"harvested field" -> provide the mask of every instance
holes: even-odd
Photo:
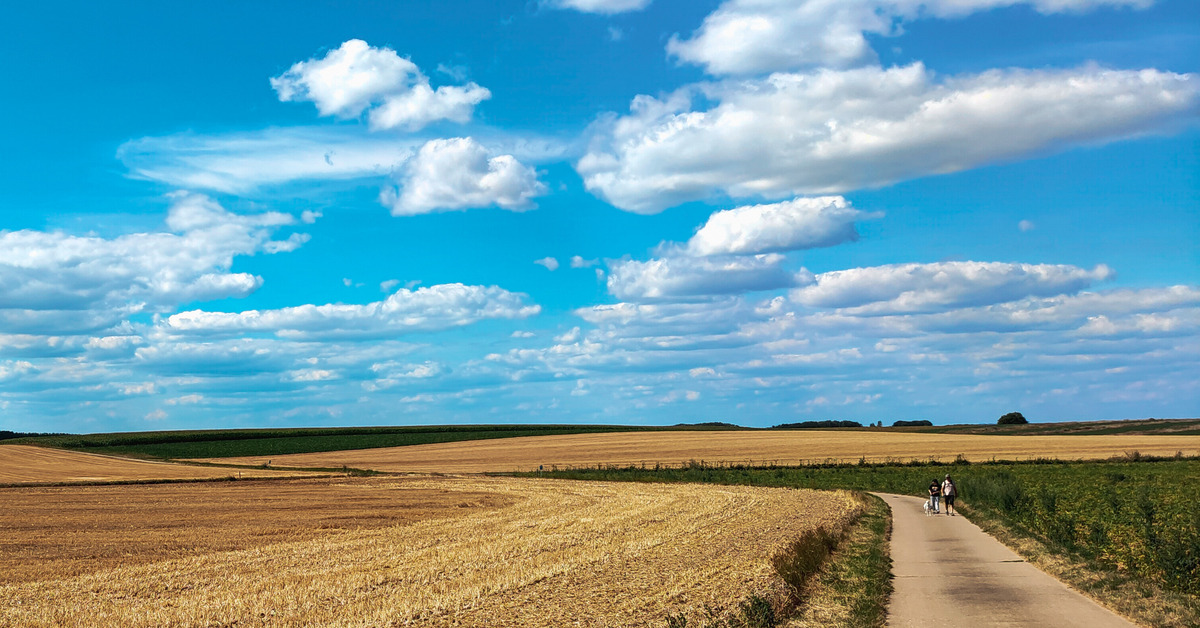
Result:
[[[1144,455],[1200,455],[1200,436],[1125,435],[1019,436],[939,434],[856,431],[781,431],[671,432],[590,434],[533,437],[277,456],[274,465],[304,467],[348,467],[403,472],[445,472],[458,473],[497,472],[571,466],[681,464],[693,460],[710,463],[799,464],[831,460],[846,461],[930,460],[952,460],[959,454],[974,462],[995,459],[1022,460],[1035,458],[1080,459],[1102,459],[1137,451]],[[261,457],[213,459],[236,464],[262,464]]]
[[[501,478],[370,479],[348,482],[382,491],[444,491],[474,505],[483,493],[507,505],[497,508],[477,507],[452,518],[441,515],[404,525],[332,532],[312,538],[99,570],[83,575],[40,573],[35,579],[0,586],[0,625],[40,626],[89,624],[135,626],[165,625],[380,626],[392,625],[525,627],[590,626],[647,626],[663,621],[667,612],[685,612],[698,619],[704,606],[726,606],[750,594],[772,589],[767,558],[787,541],[816,526],[840,527],[864,506],[849,493],[698,485],[623,484]]]
[[[373,478],[313,478],[289,480],[254,480],[237,482],[14,488],[0,490],[0,584],[82,575],[105,569],[263,546],[285,541],[306,540],[341,530],[380,528],[429,519],[455,517],[482,508],[497,508],[508,502],[495,494],[425,488],[408,488],[406,482]]]
[[[286,477],[299,475],[294,472],[263,469],[248,470],[198,466],[146,461],[21,445],[0,445],[0,484],[33,484],[202,479],[223,478],[240,475],[245,478],[258,477]]]

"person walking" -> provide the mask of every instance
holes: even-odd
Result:
[[[949,516],[954,516],[954,505],[957,494],[956,486],[949,474],[947,474],[941,486],[941,492],[942,500],[945,505],[946,514]]]
[[[940,511],[940,506],[939,502],[941,494],[941,487],[936,479],[932,480],[928,490],[931,508],[931,510],[934,514],[938,514]]]

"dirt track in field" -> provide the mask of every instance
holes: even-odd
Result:
[[[841,461],[927,460],[933,458],[950,461],[960,454],[973,461],[996,459],[1017,460],[1035,458],[1102,459],[1137,451],[1144,455],[1200,455],[1200,436],[1121,435],[1033,436],[958,435],[891,432],[794,430],[786,431],[639,432],[525,437],[374,449],[271,456],[273,465],[301,467],[353,467],[398,472],[478,473],[572,466],[682,464],[692,460],[714,463],[793,464],[821,462],[831,459]],[[210,459],[235,464],[259,465],[266,461],[266,456]]]
[[[777,591],[768,558],[790,540],[817,526],[842,528],[864,504],[847,493],[749,487],[582,482],[477,477],[473,478],[348,478],[327,490],[314,480],[262,482],[263,493],[297,489],[279,498],[279,505],[290,504],[283,518],[344,496],[362,498],[365,491],[393,492],[385,498],[401,503],[444,492],[442,506],[467,503],[464,513],[429,510],[421,519],[368,529],[334,530],[304,538],[223,551],[212,547],[178,558],[143,563],[134,555],[129,563],[77,575],[48,569],[0,587],[0,626],[90,625],[153,626],[173,625],[370,626],[394,625],[547,628],[564,626],[625,627],[665,625],[666,613],[683,613],[697,623],[707,606],[728,607],[750,594]],[[188,536],[253,535],[254,525],[242,529],[223,517],[218,525],[179,530]],[[186,494],[242,484],[179,484],[177,497],[199,512],[209,502]],[[87,506],[75,508],[69,491],[52,507],[84,527],[93,518]],[[143,514],[148,523],[175,508],[165,501],[128,493],[133,501],[147,504]],[[120,500],[123,492],[147,487],[71,487],[79,494],[112,492],[109,499]],[[272,509],[250,502],[242,511],[262,525]],[[117,546],[129,537],[115,524],[109,540]],[[23,543],[30,532],[5,530],[10,542]],[[499,507],[478,506],[480,500],[495,500]],[[36,509],[39,499],[31,493],[26,502]]]
[[[0,445],[0,484],[19,484],[68,483],[225,478],[233,476],[252,477],[296,477],[296,473],[262,469],[250,470],[195,466],[147,461],[21,445]]]

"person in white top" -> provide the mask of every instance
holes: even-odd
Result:
[[[941,492],[942,500],[947,516],[953,516],[956,510],[954,505],[957,494],[956,486],[948,473],[942,483]]]

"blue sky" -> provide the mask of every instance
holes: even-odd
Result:
[[[222,427],[516,422],[671,423],[721,420],[755,426],[814,419],[986,422],[1015,409],[1038,421],[1195,416],[1200,412],[1200,75],[1200,9],[1190,0],[735,0],[708,3],[653,0],[266,3],[50,2],[8,7],[2,25],[0,168],[0,428],[27,431],[99,431]]]

